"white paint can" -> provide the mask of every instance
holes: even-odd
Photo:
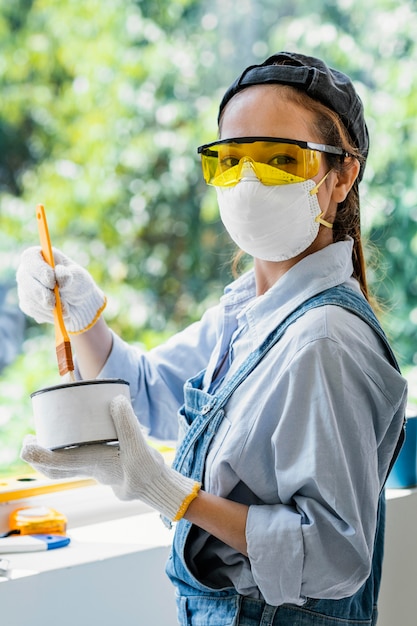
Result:
[[[120,379],[93,379],[73,382],[50,387],[35,391],[31,395],[35,426],[38,443],[43,447],[53,450],[73,446],[96,443],[103,443],[116,441],[117,437],[110,411],[110,404],[112,399],[121,394],[130,400],[129,383]]]

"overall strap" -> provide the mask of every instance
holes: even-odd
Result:
[[[385,346],[392,365],[400,372],[399,366],[386,337],[370,305],[362,295],[345,286],[339,285],[317,294],[304,302],[279,324],[256,350],[252,352],[230,380],[219,390],[211,406],[206,408],[217,409],[225,405],[238,386],[258,364],[269,350],[278,342],[289,326],[308,311],[321,306],[332,305],[340,306],[355,314],[371,326],[383,342]]]

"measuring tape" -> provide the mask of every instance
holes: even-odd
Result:
[[[9,519],[10,530],[19,531],[20,535],[37,534],[44,534],[65,535],[67,526],[67,518],[61,513],[51,508],[42,506],[36,507],[25,507],[19,508],[12,512]]]

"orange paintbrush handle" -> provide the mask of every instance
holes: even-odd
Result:
[[[58,360],[59,370],[61,375],[74,369],[72,361],[71,346],[68,334],[65,325],[62,313],[62,306],[58,286],[55,286],[54,290],[56,301],[56,305],[54,309],[55,338]],[[36,208],[36,214],[42,253],[46,261],[51,267],[55,267],[54,259],[49,234],[44,206],[40,203]]]

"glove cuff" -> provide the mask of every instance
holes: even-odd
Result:
[[[107,299],[101,291],[97,290],[90,297],[88,301],[83,306],[78,309],[72,309],[70,321],[66,324],[69,335],[78,335],[83,333],[90,329],[98,320],[107,305]]]
[[[148,493],[148,498],[140,498],[148,503],[151,507],[155,508],[166,517],[173,521],[179,521],[185,514],[190,504],[198,495],[201,485],[193,479],[189,478],[170,468],[166,468],[166,470],[160,474],[160,476],[152,482],[152,493]]]
[[[191,493],[187,496],[186,496],[172,521],[178,521],[183,518],[189,506],[194,499],[197,498],[199,492],[201,488],[201,484],[195,481]]]

